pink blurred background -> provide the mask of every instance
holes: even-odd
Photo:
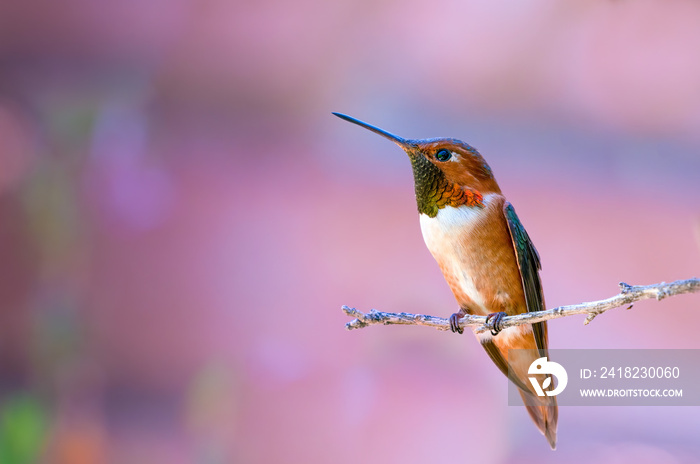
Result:
[[[31,0],[0,5],[0,463],[400,463],[445,462],[516,463],[687,463],[700,461],[700,411],[697,407],[561,408],[558,451],[552,453],[521,407],[507,407],[507,385],[470,334],[460,337],[420,327],[377,327],[347,333],[341,305],[448,316],[456,304],[420,236],[409,162],[396,146],[330,115],[342,111],[408,138],[447,136],[465,139],[483,153],[541,253],[548,307],[610,297],[619,283],[644,284],[700,276],[700,4],[693,1],[374,2],[163,0],[108,2]],[[632,311],[615,310],[584,327],[580,317],[550,323],[550,344],[556,348],[700,348],[697,335],[700,295],[685,295],[658,302],[639,302]],[[649,322],[651,316],[668,318],[664,325]]]

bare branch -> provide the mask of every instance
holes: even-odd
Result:
[[[512,316],[507,316],[502,319],[500,325],[502,329],[528,323],[529,324],[577,314],[588,314],[583,324],[588,324],[597,316],[610,309],[626,305],[630,309],[634,301],[653,298],[660,300],[667,297],[687,293],[692,293],[700,291],[700,279],[695,278],[667,283],[662,283],[645,286],[632,286],[623,282],[619,284],[621,292],[613,297],[603,300],[559,307],[541,311],[525,313]],[[389,313],[377,311],[373,309],[367,314],[347,306],[341,307],[347,316],[356,318],[344,326],[349,330],[362,328],[375,324],[392,325],[396,324],[429,326],[441,330],[450,330],[449,319],[434,316],[405,313]],[[461,327],[474,327],[474,332],[479,333],[493,329],[492,322],[486,323],[486,316],[467,315],[458,321]]]

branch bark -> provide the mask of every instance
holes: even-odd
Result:
[[[502,319],[500,325],[502,329],[523,324],[529,324],[579,314],[587,314],[584,325],[588,324],[597,316],[613,308],[629,305],[627,309],[631,309],[635,301],[653,298],[660,300],[668,297],[686,293],[692,293],[700,291],[700,279],[695,278],[667,283],[662,283],[645,286],[632,286],[620,281],[620,293],[610,298],[603,300],[559,307],[541,311],[524,313],[512,316],[507,316]],[[404,313],[390,313],[372,310],[367,314],[347,306],[342,306],[342,310],[349,316],[355,319],[345,325],[347,330],[357,329],[377,324],[388,325],[419,325],[433,327],[439,330],[450,330],[449,319],[427,315]],[[476,334],[491,330],[493,326],[491,321],[486,325],[486,316],[467,315],[458,321],[461,327],[473,327]]]

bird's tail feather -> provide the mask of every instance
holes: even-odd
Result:
[[[536,357],[536,351],[532,350],[530,357],[514,360],[515,366],[508,362],[501,349],[494,343],[493,339],[481,340],[482,346],[502,372],[516,385],[531,418],[540,431],[547,439],[552,449],[556,449],[556,443],[558,412],[556,397],[552,396],[538,397],[527,381],[527,368]],[[519,368],[521,375],[516,375],[515,365]]]
[[[540,431],[546,437],[553,451],[556,449],[558,410],[557,402],[555,397],[545,397],[541,398],[535,397],[531,393],[520,390],[520,394],[531,418]]]

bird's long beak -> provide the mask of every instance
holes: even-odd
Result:
[[[365,128],[390,140],[397,144],[410,155],[412,151],[411,149],[413,145],[409,140],[403,138],[390,133],[384,130],[359,120],[341,113],[333,112],[332,114],[340,118]]]

